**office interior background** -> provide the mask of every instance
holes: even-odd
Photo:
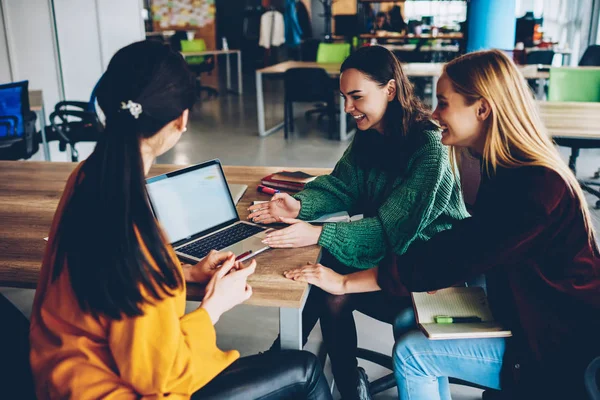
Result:
[[[316,167],[332,168],[351,142],[356,124],[342,113],[328,113],[322,101],[299,103],[294,107],[294,130],[284,127],[284,83],[281,76],[268,70],[286,61],[319,62],[319,47],[323,44],[344,44],[349,52],[366,45],[383,45],[392,50],[407,67],[414,63],[416,72],[410,77],[418,94],[429,107],[434,107],[435,76],[417,72],[441,64],[469,51],[491,46],[507,51],[516,62],[544,72],[552,68],[577,67],[589,46],[600,45],[600,1],[596,0],[378,0],[7,0],[0,0],[0,85],[28,80],[28,90],[36,92],[35,151],[22,157],[28,161],[83,161],[93,151],[96,135],[63,139],[52,134],[52,112],[60,101],[76,101],[87,103],[95,113],[102,113],[94,106],[93,91],[114,53],[125,45],[142,40],[156,40],[179,47],[183,54],[215,50],[214,54],[186,56],[199,81],[199,97],[192,111],[188,130],[176,146],[156,161],[163,164],[189,165],[217,158],[225,165],[254,166],[273,166],[297,169]],[[243,356],[267,350],[278,333],[278,311],[242,305],[224,316],[217,326],[220,347],[239,349]],[[393,345],[391,327],[356,312],[360,346],[389,354]],[[582,179],[593,179],[600,166],[600,136],[596,136],[597,144],[578,150],[577,175]],[[1,292],[29,316],[33,296],[33,289],[0,288]],[[383,12],[387,16],[394,7],[399,8],[405,24],[400,32],[377,27],[377,15]],[[453,399],[481,399],[481,389],[452,384]],[[529,81],[538,100],[549,100],[549,79],[534,77]],[[375,364],[361,361],[370,377],[376,378],[390,372]],[[306,349],[320,352],[320,330],[316,327]],[[264,15],[273,12],[282,14],[283,32],[278,32],[274,18],[268,20],[266,29]],[[587,193],[596,227],[600,214],[595,207],[598,196]],[[559,146],[566,163],[573,157],[573,146]],[[396,399],[396,388],[377,394],[375,399]],[[465,196],[474,197],[477,188],[464,186]],[[294,34],[288,34],[288,23],[301,28]],[[334,109],[339,109],[341,100],[336,92]],[[340,65],[340,58],[323,63]],[[197,303],[188,302],[188,308],[197,307]],[[42,141],[42,130],[49,136]],[[599,97],[587,101],[600,102]]]

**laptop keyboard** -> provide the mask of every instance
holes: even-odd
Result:
[[[199,258],[203,258],[212,250],[220,250],[256,234],[264,230],[262,227],[241,223],[240,223],[199,240],[198,240],[176,250],[179,252]]]

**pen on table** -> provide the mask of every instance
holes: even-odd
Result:
[[[251,254],[252,252],[252,250],[248,250],[250,251],[247,251],[239,255],[235,258],[236,261],[241,259]]]
[[[273,195],[280,192],[279,190],[267,187],[262,185],[258,185],[257,190],[258,191],[267,194]]]
[[[435,316],[434,319],[436,323],[441,324],[464,323],[469,323],[482,322],[481,318],[476,316],[470,316],[458,317],[448,316],[442,315],[444,316]]]

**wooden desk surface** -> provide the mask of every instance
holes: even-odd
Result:
[[[342,63],[322,63],[303,61],[287,61],[257,70],[257,72],[268,75],[284,74],[288,69],[295,68],[324,68],[328,74],[333,77],[339,76],[339,71]],[[442,75],[444,63],[403,63],[402,66],[404,71],[407,76],[418,77],[438,77]],[[549,78],[549,71],[539,71],[539,65],[523,65],[525,66],[518,66],[526,79],[545,79]],[[550,66],[541,66],[545,68]]]
[[[182,55],[185,59],[185,57],[196,56],[211,55],[232,54],[240,53],[241,55],[241,50],[237,50],[234,49],[230,50],[208,50],[196,52],[195,51],[185,52],[181,52]]]
[[[537,103],[540,111],[540,115],[548,132],[552,137],[575,138],[600,139],[600,102],[596,103],[574,102],[556,102],[538,101]]]
[[[35,288],[46,244],[43,238],[48,235],[54,213],[58,204],[68,176],[75,167],[77,163],[10,161],[0,161],[0,233],[0,286]],[[316,261],[320,250],[319,245],[306,248],[294,249],[272,249],[260,254],[256,258],[258,265],[256,272],[249,281],[253,288],[253,296],[246,304],[265,306],[300,308],[308,288],[306,284],[291,281],[284,278],[282,274],[285,270]],[[283,169],[278,167],[232,167],[225,166],[224,170],[229,182],[249,185],[248,189],[238,204],[237,208],[241,219],[248,215],[247,209],[253,200],[268,200],[270,196],[256,192],[255,188],[263,176]],[[151,176],[182,168],[176,165],[155,165],[150,172]],[[196,285],[188,285],[188,300],[199,300],[204,290]],[[330,169],[301,168],[306,172],[314,174],[329,174]]]
[[[428,34],[406,34],[395,32],[391,32],[381,31],[378,33],[370,34],[361,34],[358,36],[362,39],[373,39],[371,38],[380,39],[422,39],[426,40],[435,39],[463,39],[464,37],[463,33],[459,32],[447,33],[440,33],[436,35]]]

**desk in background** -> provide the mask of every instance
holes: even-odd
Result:
[[[69,175],[77,164],[73,163],[26,162],[20,161],[0,161],[0,222],[0,286],[27,288],[36,288],[46,243],[43,239],[49,232],[53,216]],[[258,264],[255,274],[248,280],[253,289],[253,295],[245,304],[258,306],[277,307],[280,311],[280,330],[282,347],[289,349],[302,349],[302,310],[310,289],[308,284],[288,280],[283,277],[283,271],[317,261],[320,251],[319,245],[296,249],[275,249],[264,252],[255,257]],[[268,200],[269,196],[254,191],[263,176],[282,170],[276,167],[225,167],[224,172],[229,182],[249,185],[248,190],[236,206],[241,218],[247,218],[247,209],[253,200]],[[188,300],[201,300],[204,288],[189,283],[187,293]],[[165,173],[183,167],[174,165],[154,165],[150,172],[150,176]],[[306,172],[317,175],[330,173],[330,169],[305,168]]]
[[[205,50],[205,51],[195,52],[180,52],[184,58],[194,56],[222,55],[226,55],[227,60],[226,65],[226,69],[227,89],[233,92],[231,85],[231,65],[230,54],[237,54],[237,65],[238,85],[238,89],[236,93],[243,94],[242,67],[241,50]]]
[[[322,68],[333,78],[339,77],[339,71],[342,63],[323,63],[299,61],[287,61],[275,65],[260,69],[256,71],[257,112],[258,122],[258,132],[261,137],[269,135],[279,130],[284,126],[283,121],[270,128],[266,129],[264,99],[263,76],[282,76],[288,69],[295,68]],[[428,77],[432,78],[433,89],[432,94],[432,107],[435,108],[437,104],[436,90],[437,82],[443,71],[444,63],[405,63],[401,65],[406,75],[410,77]],[[540,66],[536,65],[519,66],[526,79],[549,79],[549,71],[540,70]],[[340,101],[339,107],[340,113],[339,138],[343,141],[351,137],[353,132],[347,132],[347,125],[344,110],[344,102]]]

